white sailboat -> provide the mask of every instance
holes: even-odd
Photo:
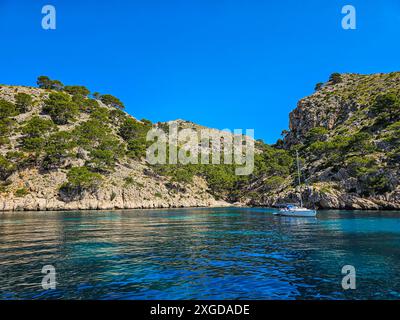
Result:
[[[315,217],[317,213],[317,211],[312,209],[310,209],[303,207],[303,203],[301,191],[300,189],[300,206],[298,206],[294,204],[286,204],[282,206],[281,207],[278,211],[273,213],[275,215],[287,216],[296,217]],[[298,151],[296,151],[297,166],[298,174],[298,180],[299,188],[301,188],[301,175],[299,159]]]

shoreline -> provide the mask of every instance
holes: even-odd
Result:
[[[102,212],[113,211],[113,212],[137,210],[147,211],[162,210],[168,210],[203,209],[214,209],[233,208],[254,209],[258,208],[271,209],[278,209],[278,206],[258,205],[251,205],[231,204],[227,203],[229,204],[223,205],[224,204],[205,206],[179,206],[143,207],[121,208],[116,207],[114,208],[83,208],[68,208],[46,209],[42,210],[40,209],[34,210],[27,208],[23,208],[16,210],[0,210],[0,214],[17,213],[28,213],[49,212],[47,213],[72,212],[77,211],[89,213],[90,212]],[[368,208],[364,209],[356,208],[321,208],[315,210],[320,211],[347,211],[370,212],[376,212],[380,211],[389,212],[399,212],[400,214],[400,209],[394,208]]]
[[[167,205],[157,204],[159,205],[123,206],[125,207],[117,206],[106,206],[102,207],[96,206],[88,206],[84,205],[80,206],[52,207],[47,207],[43,208],[39,207],[33,208],[30,206],[18,206],[16,209],[12,208],[8,209],[4,209],[4,205],[2,209],[0,209],[0,213],[15,212],[49,212],[72,211],[109,211],[132,210],[143,210],[176,209],[201,208],[207,209],[208,208],[216,208],[239,207],[244,207],[246,206],[233,204],[223,201],[215,201],[209,205],[172,205],[174,204]]]

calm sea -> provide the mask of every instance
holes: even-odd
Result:
[[[154,210],[51,212],[13,213],[0,214],[0,299],[400,299],[400,212],[346,211],[320,211],[318,218],[294,218],[273,216],[268,208],[199,208],[195,209]],[[356,289],[343,290],[342,285],[342,268],[346,265],[353,265],[356,271]],[[41,272],[44,265],[52,265],[56,271],[56,289],[44,290],[41,284],[43,276]]]

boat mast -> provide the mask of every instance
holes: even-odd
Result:
[[[301,175],[300,168],[299,157],[298,150],[296,150],[297,167],[298,175],[298,182],[300,190],[300,194],[299,192],[300,198],[300,202],[302,208],[303,206],[303,204],[301,190]]]

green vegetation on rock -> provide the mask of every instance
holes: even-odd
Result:
[[[62,90],[64,86],[61,81],[57,80],[52,80],[47,76],[39,76],[37,80],[37,84],[39,88],[45,89],[56,90]]]
[[[340,73],[334,73],[330,75],[329,82],[330,80],[333,84],[337,84],[341,82],[342,82],[342,77]]]
[[[269,205],[281,200],[296,201],[298,195],[296,166],[294,161],[297,150],[300,155],[303,176],[302,183],[313,188],[313,196],[318,198],[318,191],[326,199],[337,193],[359,197],[367,197],[382,201],[399,190],[400,170],[400,73],[367,75],[333,73],[326,83],[318,83],[314,94],[299,101],[299,105],[290,115],[290,131],[282,131],[282,138],[273,145],[268,145],[259,139],[255,143],[254,171],[249,176],[239,176],[234,173],[238,165],[231,164],[209,165],[177,164],[150,165],[145,161],[146,149],[150,144],[146,140],[147,131],[156,126],[162,129],[168,128],[168,123],[153,124],[147,119],[138,120],[127,114],[123,102],[113,95],[93,92],[81,85],[65,85],[61,82],[42,75],[37,81],[39,88],[6,86],[0,87],[0,166],[1,192],[13,192],[15,196],[25,196],[24,192],[19,190],[25,174],[34,174],[35,170],[47,178],[56,179],[61,199],[68,201],[79,198],[85,193],[95,192],[103,182],[114,187],[143,190],[148,188],[147,182],[152,181],[154,189],[146,198],[161,201],[167,196],[161,193],[159,187],[166,186],[171,194],[178,193],[198,181],[206,184],[205,191],[217,199],[261,205]],[[189,122],[181,121],[179,129],[192,125],[197,131],[203,127]],[[118,201],[120,193],[114,191],[105,198]],[[139,174],[144,176],[139,182],[136,178]]]
[[[66,85],[68,86],[64,86],[63,90],[68,93],[74,96],[79,95],[85,97],[86,97],[90,94],[90,90],[89,90],[84,86],[70,85]]]
[[[0,119],[5,119],[5,118],[17,115],[18,113],[16,109],[16,106],[12,103],[3,99],[0,99]]]
[[[28,94],[24,93],[17,93],[15,97],[16,102],[15,103],[16,109],[17,109],[19,113],[24,113],[30,111],[30,109],[32,106],[33,101],[32,97]]]
[[[72,167],[67,174],[67,182],[60,187],[61,191],[63,191],[69,194],[73,194],[75,193],[79,195],[84,191],[94,191],[98,187],[102,180],[102,176],[100,174],[91,172],[87,167]]]
[[[71,96],[65,93],[59,92],[61,93],[50,93],[50,94],[44,105],[43,110],[44,113],[50,115],[55,124],[62,125],[67,124],[75,120],[77,115],[78,115],[79,109],[76,103],[72,100]]]
[[[121,109],[124,109],[125,107],[124,105],[119,99],[112,95],[108,94],[105,94],[100,96],[100,100],[106,105]]]
[[[337,186],[340,191],[362,197],[372,197],[396,190],[399,176],[400,124],[400,72],[388,74],[360,75],[356,74],[332,74],[328,83],[320,86],[317,94],[302,99],[299,103],[299,107],[294,112],[297,117],[291,116],[291,126],[293,130],[286,134],[282,147],[291,150],[295,148],[299,150],[307,165],[304,176],[309,177],[309,184],[332,183]]]

